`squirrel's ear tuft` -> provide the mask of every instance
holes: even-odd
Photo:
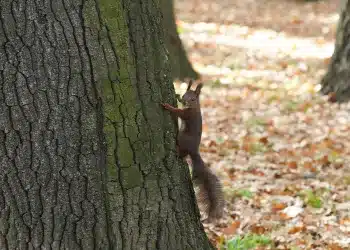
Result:
[[[196,94],[199,95],[203,86],[203,83],[199,83],[196,88],[195,91]]]
[[[187,91],[190,90],[191,86],[192,86],[193,82],[191,79],[188,84]]]

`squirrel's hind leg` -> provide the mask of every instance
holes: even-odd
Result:
[[[179,157],[182,158],[186,157],[188,154],[189,153],[185,150],[181,150],[179,146],[178,145],[176,146],[177,152]]]

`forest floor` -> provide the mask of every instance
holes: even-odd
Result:
[[[350,249],[350,141],[348,136],[350,131],[349,104],[330,103],[327,97],[319,94],[319,81],[325,73],[333,51],[340,0],[326,0],[314,2],[291,0],[223,0],[219,1],[205,0],[175,0],[178,29],[191,61],[204,80],[202,100],[204,128],[201,150],[206,161],[223,181],[227,203],[225,218],[217,224],[204,224],[211,241],[218,247],[225,245],[236,249],[253,249],[260,243],[260,249]],[[184,92],[185,84],[176,83],[177,91]]]

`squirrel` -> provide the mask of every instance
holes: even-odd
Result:
[[[186,91],[182,98],[177,94],[176,97],[186,108],[182,109],[176,108],[167,103],[160,104],[167,110],[177,117],[181,118],[181,126],[177,138],[177,148],[179,157],[184,158],[188,155],[190,156],[192,163],[192,171],[193,181],[199,188],[199,195],[198,200],[203,205],[209,221],[221,218],[223,214],[224,201],[223,196],[222,186],[218,178],[205,164],[199,152],[199,146],[201,141],[202,129],[202,118],[199,97],[203,84],[199,83],[194,91],[190,89],[194,81],[190,80]]]

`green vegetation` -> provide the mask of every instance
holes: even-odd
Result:
[[[305,201],[308,205],[314,208],[321,208],[323,205],[322,199],[311,190],[305,190],[305,191],[300,194],[300,195]]]
[[[222,245],[220,247],[221,250],[246,250],[253,249],[259,246],[265,246],[272,245],[272,240],[268,237],[263,235],[249,234],[242,237],[240,236],[235,237]]]

